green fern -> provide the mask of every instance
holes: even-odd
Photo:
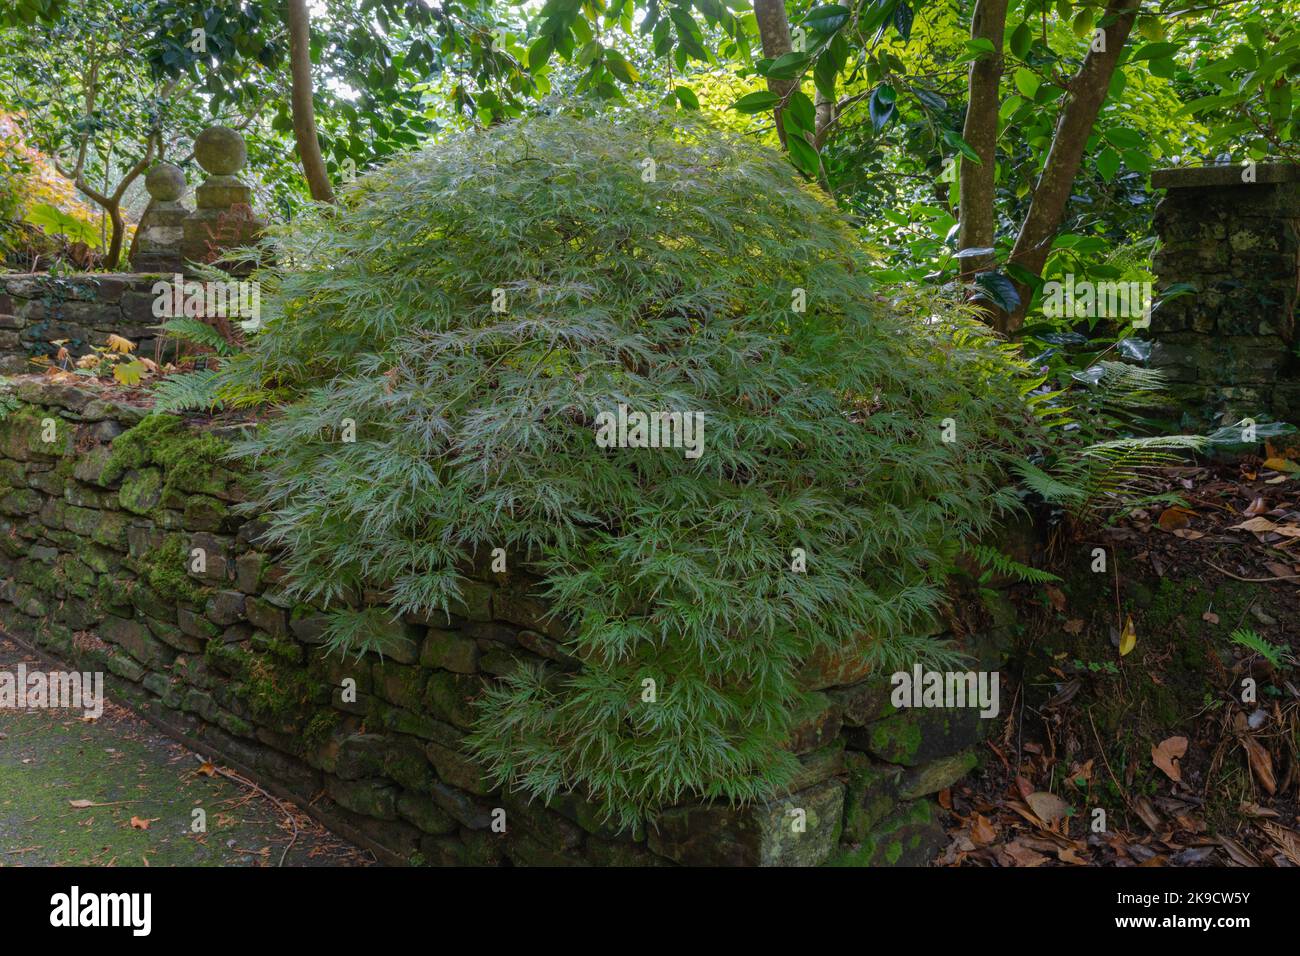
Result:
[[[964,552],[985,569],[984,578],[994,572],[1013,578],[1018,581],[1033,583],[1049,583],[1061,581],[1059,577],[1049,572],[1029,566],[1015,560],[997,549],[984,545],[969,545]]]
[[[219,392],[218,371],[201,369],[193,371],[170,375],[159,380],[153,390],[154,399],[153,414],[182,411],[214,411],[224,408],[224,401]]]
[[[194,318],[184,317],[170,319],[160,326],[162,331],[183,341],[212,349],[219,356],[228,357],[239,352],[238,347],[228,341],[214,326]]]
[[[1151,481],[1154,470],[1180,463],[1186,453],[1206,447],[1207,438],[1189,435],[1157,436],[1116,438],[1084,444],[1065,445],[1042,467],[1023,461],[1012,466],[1026,487],[1048,502],[1059,506],[1077,517],[1091,517],[1104,508],[1130,506],[1135,498],[1146,498],[1162,491]],[[1083,410],[1064,408],[1060,401],[1063,392],[1039,393],[1028,400],[1036,416],[1048,428],[1105,417],[1146,409],[1155,404],[1166,382],[1162,372],[1121,362],[1103,361],[1096,365],[1103,371],[1100,380],[1083,393]]]
[[[1275,668],[1280,669],[1289,665],[1287,661],[1288,656],[1286,648],[1282,645],[1276,645],[1259,636],[1254,630],[1247,628],[1239,628],[1231,633],[1231,639],[1234,643],[1262,656]]]
[[[1087,494],[1083,488],[1048,473],[1027,461],[1013,464],[1013,469],[1023,480],[1026,486],[1048,502],[1064,505],[1080,505],[1086,502]]]

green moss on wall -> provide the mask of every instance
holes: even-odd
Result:
[[[163,498],[172,492],[193,492],[216,494],[224,492],[230,473],[223,463],[228,445],[217,436],[188,429],[180,418],[169,415],[151,415],[115,439],[104,474],[104,481],[111,481],[130,470],[156,465],[162,468],[164,473]]]
[[[186,572],[189,556],[183,539],[179,536],[169,536],[160,547],[149,552],[140,562],[143,575],[150,586],[164,599],[202,605],[209,590],[197,584]]]

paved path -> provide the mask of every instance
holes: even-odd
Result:
[[[0,865],[209,866],[277,866],[290,843],[285,866],[369,865],[374,858],[325,830],[295,807],[276,803],[256,790],[227,779],[195,754],[110,700],[100,718],[89,721],[78,711],[0,709]],[[19,662],[26,662],[29,671],[49,668],[0,635],[0,671],[14,672]],[[192,833],[193,809],[206,812],[207,833]],[[282,806],[293,812],[291,823]]]

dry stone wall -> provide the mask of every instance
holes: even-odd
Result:
[[[560,794],[548,806],[493,788],[464,749],[476,699],[488,684],[530,660],[563,671],[578,667],[529,574],[470,568],[463,604],[433,619],[408,616],[390,624],[382,656],[342,657],[325,653],[322,609],[295,602],[286,594],[284,566],[259,543],[265,524],[237,510],[246,495],[241,476],[222,459],[225,435],[122,404],[106,392],[26,378],[0,402],[0,627],[31,647],[83,669],[104,671],[111,693],[172,733],[299,803],[344,835],[373,849],[386,861],[440,865],[563,864],[628,865],[875,865],[927,863],[944,842],[933,795],[974,767],[978,742],[992,722],[970,709],[895,709],[886,677],[867,678],[851,660],[816,660],[805,671],[812,702],[797,722],[788,744],[803,766],[791,793],[747,808],[694,804],[670,808],[636,832],[617,832],[581,794]],[[995,669],[1012,620],[1004,613],[979,646],[985,668]],[[367,594],[357,600],[382,606],[383,594]]]
[[[106,344],[111,333],[136,342],[138,354],[153,356],[159,318],[154,317],[155,284],[161,280],[170,281],[172,276],[150,273],[104,274],[60,276],[29,274],[0,276],[0,374],[18,374],[34,371],[30,359],[36,356],[54,356],[62,342],[74,359]]]
[[[1297,355],[1296,319],[1300,298],[1300,166],[1277,164],[1247,167],[1227,166],[1163,170],[1153,174],[1153,185],[1168,191],[1157,207],[1155,223],[1162,245],[1154,260],[1159,292],[1167,297],[1152,313],[1151,330],[1155,343],[1151,364],[1167,373],[1172,393],[1192,427],[1271,418],[1300,424],[1300,359]],[[1167,295],[1175,287],[1186,288],[1186,295]]]

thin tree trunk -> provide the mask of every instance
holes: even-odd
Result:
[[[816,132],[814,146],[820,151],[825,143],[836,117],[836,103],[834,99],[828,98],[818,89],[815,94],[815,120]]]
[[[290,43],[292,116],[296,142],[302,165],[312,199],[324,202],[333,202],[335,197],[321,153],[314,115],[310,44],[310,22],[305,0],[287,0],[287,17]]]
[[[1029,210],[1022,224],[1009,261],[1036,275],[1040,274],[1061,224],[1073,184],[1080,167],[1086,143],[1108,91],[1113,74],[1137,15],[1140,0],[1109,0],[1103,22],[1109,19],[1109,25],[1103,28],[1104,50],[1091,49],[1070,85],[1043,172],[1034,190]],[[999,316],[996,325],[1003,332],[1014,332],[1022,326],[1031,296],[1031,286],[1013,279],[1022,302],[1012,314]]]
[[[792,52],[791,32],[783,0],[753,0],[753,6],[760,36],[764,57],[773,59]],[[768,90],[784,100],[795,87],[797,82],[791,80],[768,79]],[[786,135],[781,118],[782,109],[777,108],[774,112],[778,134],[782,146],[786,146]]]
[[[995,200],[996,147],[999,118],[1000,80],[1004,69],[1003,46],[1008,0],[978,0],[973,13],[970,35],[973,40],[985,39],[993,43],[994,53],[971,62],[968,84],[968,105],[962,136],[980,158],[979,164],[956,158],[960,165],[958,250],[993,247],[996,236]],[[995,259],[991,254],[962,258],[962,275],[967,276],[989,268]]]

